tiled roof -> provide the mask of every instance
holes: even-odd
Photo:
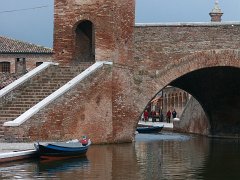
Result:
[[[17,53],[21,54],[23,53],[30,54],[28,53],[41,54],[48,54],[53,53],[53,50],[50,48],[48,48],[25,42],[1,36],[0,37],[0,54],[5,54],[10,53],[8,54]]]

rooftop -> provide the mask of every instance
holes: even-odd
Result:
[[[17,54],[15,53],[22,54],[49,54],[53,53],[53,50],[50,48],[45,47],[37,45],[30,43],[17,40],[1,36],[0,37],[0,54],[13,54],[11,53]]]

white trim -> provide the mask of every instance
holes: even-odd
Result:
[[[226,25],[236,26],[234,25],[239,26],[240,24],[240,22],[234,21],[228,21],[224,22],[175,22],[159,23],[135,23],[135,27],[155,27],[160,26],[158,27],[173,26],[197,26],[195,27],[202,26],[228,26]]]
[[[11,158],[18,157],[22,156],[31,155],[37,152],[35,151],[37,150],[23,150],[25,151],[12,152],[0,153],[0,161],[7,158]]]
[[[87,77],[105,64],[111,65],[114,63],[110,62],[103,61],[100,61],[96,62],[81,73],[68,82],[57,90],[41,101],[25,112],[17,118],[15,120],[11,121],[5,122],[3,126],[18,126],[25,122],[27,120],[32,116],[42,109],[55,100],[63,94],[69,90],[77,84],[82,80]]]
[[[19,86],[25,82],[29,79],[38,74],[47,68],[51,65],[54,64],[54,65],[58,65],[57,63],[49,62],[43,62],[42,64],[30,71],[26,74],[21,77],[8,85],[2,89],[0,91],[0,98],[2,97]]]

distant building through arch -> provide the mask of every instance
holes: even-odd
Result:
[[[165,120],[165,116],[168,110],[173,111],[173,109],[175,109],[177,113],[177,117],[180,117],[187,103],[191,96],[191,95],[181,89],[175,87],[169,86],[167,86],[158,93],[153,99],[147,107],[147,109],[151,115],[151,111],[156,111],[156,115],[160,117],[161,113],[162,113],[164,118],[163,121]]]

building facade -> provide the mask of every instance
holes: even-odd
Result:
[[[21,41],[16,40],[9,38],[1,36],[0,37],[0,84],[1,88],[5,86],[20,76],[33,69],[37,66],[41,64],[43,62],[48,62],[53,60],[53,53],[52,49]]]
[[[166,115],[167,111],[169,110],[172,112],[175,108],[175,110],[177,113],[177,117],[180,117],[185,107],[191,96],[191,95],[183,90],[176,87],[171,86],[167,86],[158,93],[151,101],[147,107],[147,109],[150,113],[155,111],[157,118],[159,115],[159,118],[161,114],[163,115],[162,119],[164,122]]]

